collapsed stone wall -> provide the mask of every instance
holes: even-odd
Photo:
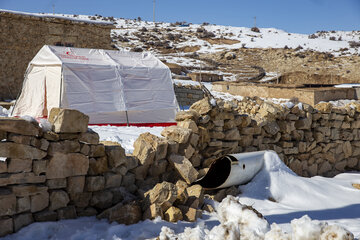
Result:
[[[191,106],[194,103],[204,98],[204,94],[202,90],[198,86],[186,85],[181,85],[183,86],[178,85],[174,85],[175,94],[180,108],[187,106]]]
[[[44,17],[20,14],[0,11],[0,27],[1,31],[0,38],[0,100],[11,99],[15,99],[21,89],[22,84],[25,72],[28,64],[40,49],[44,45],[54,45],[69,46],[83,48],[90,48],[111,49],[111,41],[110,32],[113,27],[112,25],[96,24],[85,22],[71,20],[63,18]]]

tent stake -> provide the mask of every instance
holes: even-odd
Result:
[[[129,122],[128,115],[127,111],[125,111],[126,115],[127,125],[128,128],[129,126]]]

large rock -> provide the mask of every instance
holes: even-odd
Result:
[[[71,109],[51,108],[48,120],[52,124],[53,130],[54,132],[59,133],[68,133],[87,132],[88,127],[89,117],[86,115],[77,110]]]
[[[173,165],[176,170],[185,181],[189,184],[190,184],[196,180],[197,180],[198,174],[198,173],[189,160],[187,159],[183,156],[175,154],[171,154],[169,157],[169,162]]]
[[[180,143],[184,143],[188,142],[189,138],[191,134],[191,130],[184,128],[176,126],[172,126],[165,128],[161,133],[162,136],[166,137],[171,140]]]
[[[0,131],[4,131],[14,133],[20,134],[22,135],[37,136],[41,133],[41,129],[37,123],[24,120],[24,119],[12,117],[11,118],[3,117],[1,118],[0,119]]]
[[[177,189],[175,185],[171,183],[167,182],[163,182],[155,185],[155,187],[144,194],[145,199],[145,207],[147,207],[153,204],[156,204],[160,206],[163,212],[165,212],[168,208],[172,206],[177,197]]]
[[[48,179],[60,178],[64,178],[73,176],[86,175],[89,167],[89,159],[85,155],[78,153],[71,153],[67,154],[61,153],[55,153],[53,157],[50,160],[47,166],[46,177]]]
[[[127,225],[134,224],[138,222],[142,219],[142,214],[140,206],[135,202],[133,202],[126,205],[124,205],[121,203],[118,204],[113,207],[106,210],[97,216],[99,218],[106,218],[111,222],[115,221],[121,224],[125,224]]]
[[[107,142],[100,142],[105,145],[105,150],[108,161],[108,164],[110,168],[115,168],[120,166],[126,162],[126,160],[125,149],[118,143],[114,142],[110,142],[106,141]]]
[[[44,158],[47,154],[46,152],[33,147],[27,145],[10,142],[0,142],[0,156],[3,157],[11,158],[24,159],[40,159]]]
[[[206,96],[206,98],[203,98],[203,99],[196,102],[190,107],[190,110],[193,110],[197,112],[202,115],[204,115],[211,111],[212,107],[209,102],[209,100]]]

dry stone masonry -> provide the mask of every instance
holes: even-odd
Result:
[[[153,219],[157,217],[173,222],[180,220],[194,221],[205,211],[214,211],[213,206],[205,203],[204,198],[220,201],[228,195],[236,196],[239,192],[235,186],[230,188],[213,191],[205,190],[193,182],[206,173],[209,166],[216,159],[226,154],[262,150],[274,150],[291,169],[301,176],[313,176],[317,175],[330,176],[349,170],[360,171],[360,103],[352,103],[338,109],[327,103],[318,104],[314,108],[306,104],[300,104],[288,107],[264,101],[257,98],[245,98],[241,101],[235,100],[227,102],[205,98],[192,105],[189,111],[181,111],[176,115],[177,126],[168,127],[163,130],[160,137],[147,133],[141,134],[135,142],[133,154],[127,156],[120,144],[112,142],[99,142],[99,135],[88,128],[88,117],[75,110],[54,108],[50,112],[49,120],[52,125],[52,131],[46,131],[40,128],[37,123],[17,118],[0,118],[0,157],[6,160],[0,162],[0,237],[15,232],[35,221],[53,221],[93,215],[123,224],[132,224],[145,219]]]

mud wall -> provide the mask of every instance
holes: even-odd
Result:
[[[53,45],[70,46],[82,48],[94,48],[111,49],[111,44],[110,31],[113,27],[112,25],[92,24],[84,22],[74,21],[60,18],[40,17],[4,12],[0,11],[0,27],[1,31],[0,38],[0,100],[11,99],[15,99],[18,93],[21,89],[24,74],[28,64],[43,45]]]

